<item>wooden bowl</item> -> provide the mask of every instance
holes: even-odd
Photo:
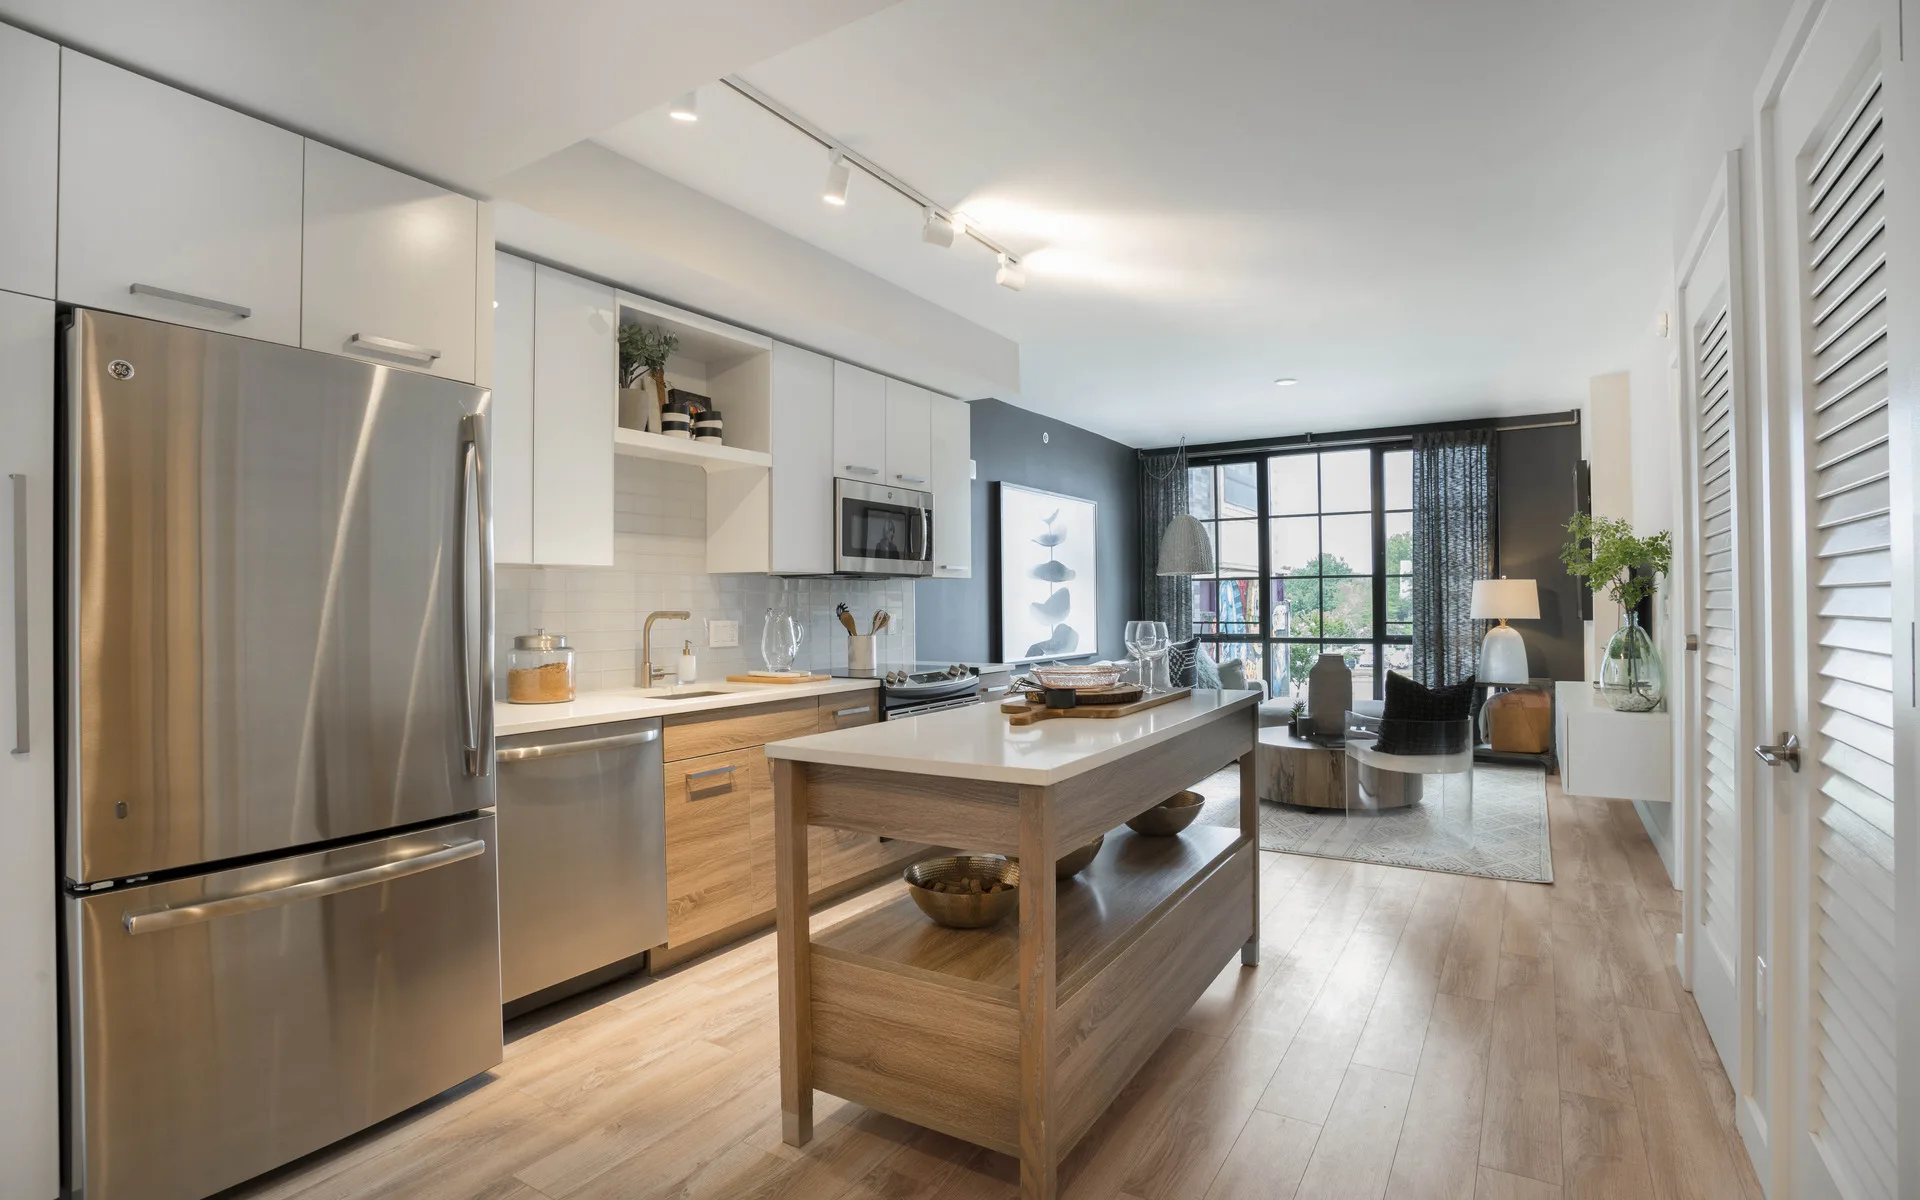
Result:
[[[1176,836],[1193,823],[1204,807],[1204,798],[1200,793],[1190,790],[1180,792],[1127,822],[1128,826],[1137,833],[1148,836]]]
[[[1060,880],[1077,874],[1091,864],[1098,854],[1104,841],[1104,834],[1090,843],[1058,859],[1055,864],[1055,877]]]
[[[1019,865],[1005,856],[988,854],[954,856],[926,860],[908,867],[903,876],[915,904],[930,918],[944,927],[962,929],[983,928],[996,924],[1018,908]],[[962,883],[971,880],[981,880],[982,891],[960,893],[939,891],[932,885]],[[1002,891],[991,892],[984,889],[995,882],[1007,885]]]

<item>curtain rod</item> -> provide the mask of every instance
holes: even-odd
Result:
[[[1530,414],[1503,419],[1489,418],[1365,429],[1324,434],[1311,433],[1185,447],[1190,460],[1213,460],[1287,449],[1322,448],[1332,449],[1407,440],[1417,433],[1482,429],[1509,432],[1576,426],[1581,423],[1580,410],[1561,412]],[[1171,452],[1176,446],[1137,450],[1139,456]]]

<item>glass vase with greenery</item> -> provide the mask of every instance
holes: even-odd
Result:
[[[1607,645],[1601,664],[1601,693],[1610,706],[1620,711],[1641,712],[1656,710],[1664,699],[1664,669],[1657,650],[1638,618],[1637,606],[1654,592],[1657,580],[1671,569],[1671,537],[1668,530],[1638,537],[1627,520],[1577,513],[1566,527],[1572,539],[1562,548],[1561,559],[1569,574],[1584,579],[1594,593],[1606,592],[1622,609],[1622,623]]]

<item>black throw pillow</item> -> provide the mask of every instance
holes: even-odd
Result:
[[[1385,682],[1385,699],[1376,751],[1383,754],[1412,755],[1456,754],[1471,748],[1470,726],[1460,727],[1457,723],[1471,720],[1476,681],[1471,677],[1456,684],[1429,688],[1398,672],[1388,672]],[[1452,726],[1439,726],[1435,722],[1451,722]]]
[[[1168,664],[1170,684],[1173,688],[1192,688],[1196,686],[1198,672],[1199,640],[1196,636],[1183,641],[1170,643],[1168,655]]]

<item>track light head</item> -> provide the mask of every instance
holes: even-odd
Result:
[[[995,274],[995,283],[1017,292],[1024,288],[1026,281],[1025,271],[1004,252],[998,255],[999,266]]]
[[[954,222],[936,209],[928,208],[926,212],[926,217],[923,229],[923,241],[944,248],[953,246],[956,232]]]
[[[836,206],[846,205],[851,172],[850,165],[842,154],[835,152],[830,160],[823,196],[823,201]]]
[[[698,121],[697,98],[695,91],[690,91],[677,98],[669,107],[669,115],[673,120],[692,123]]]

